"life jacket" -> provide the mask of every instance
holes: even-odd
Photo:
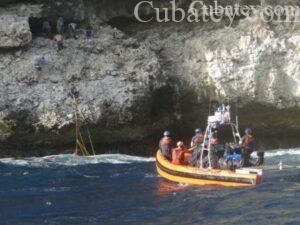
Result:
[[[204,139],[204,135],[202,134],[197,134],[192,138],[192,142],[194,146],[198,146],[198,145],[203,143]]]
[[[246,134],[242,139],[242,147],[246,149],[250,150],[250,154],[253,150],[254,152],[254,145],[255,139],[252,135],[248,134]]]
[[[172,139],[168,137],[164,137],[160,140],[159,145],[160,149],[163,145],[168,146],[169,149],[171,149],[173,144]]]
[[[243,147],[247,147],[250,143],[254,143],[255,139],[252,135],[246,134],[248,135],[245,135],[242,139],[242,145]]]
[[[184,155],[184,150],[181,148],[180,147],[172,149],[172,163],[176,165],[180,165],[182,163]]]
[[[211,138],[211,145],[217,145],[218,143],[218,142],[217,138]]]
[[[172,151],[172,163],[176,165],[186,165],[188,164],[188,160],[192,158],[192,153],[188,151],[185,147],[180,147],[176,148],[173,148]]]

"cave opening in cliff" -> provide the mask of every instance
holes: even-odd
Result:
[[[168,115],[172,115],[174,112],[174,106],[175,104],[173,96],[175,95],[175,91],[172,87],[168,86],[166,86],[159,89],[154,92],[152,97],[153,99],[153,103],[151,111],[151,116],[152,114],[153,118],[154,121],[164,117],[164,116]]]

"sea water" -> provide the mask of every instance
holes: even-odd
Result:
[[[155,170],[155,159],[116,154],[99,155],[91,157],[82,157],[70,155],[58,155],[39,158],[35,157],[14,159],[10,158],[0,159],[0,225],[34,225],[49,224],[53,225],[64,224],[80,225],[99,224],[168,224],[172,225],[191,224],[206,224],[210,225],[221,224],[279,224],[292,225],[300,224],[300,175],[298,169],[300,165],[300,149],[287,149],[285,150],[276,150],[266,153],[266,163],[278,166],[281,161],[284,170],[280,171],[275,169],[264,174],[264,184],[255,187],[239,188],[228,188],[212,186],[201,187],[169,182],[158,176]]]

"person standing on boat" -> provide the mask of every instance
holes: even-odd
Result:
[[[203,131],[201,128],[197,128],[196,130],[195,128],[195,134],[192,139],[191,142],[192,158],[190,164],[191,165],[196,167],[197,161],[200,157],[202,145],[204,140],[204,136]]]
[[[169,131],[165,131],[163,134],[163,136],[159,142],[159,147],[161,151],[164,156],[165,157],[170,160],[171,160],[172,156],[172,152],[171,152],[173,145],[173,140],[171,138],[171,133]]]
[[[196,130],[195,128],[195,134],[192,139],[191,142],[191,148],[193,148],[200,147],[204,140],[204,136],[203,131],[201,128],[197,128]]]
[[[204,156],[203,163],[204,167],[208,167],[210,165],[209,161],[209,157],[210,158],[211,166],[215,169],[219,167],[218,162],[218,156],[217,154],[219,142],[218,139],[218,132],[216,128],[214,131],[213,129],[210,135],[211,136],[207,141],[205,144],[206,145],[208,145],[208,140],[210,140],[210,152]],[[208,154],[210,154],[210,157],[209,156]]]
[[[246,128],[245,130],[245,134],[242,138],[240,142],[240,145],[242,149],[242,166],[246,167],[251,166],[250,160],[250,156],[253,151],[254,151],[254,147],[255,139],[253,135],[252,134],[252,129],[250,128]]]

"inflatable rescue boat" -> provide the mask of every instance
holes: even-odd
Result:
[[[194,167],[182,165],[175,165],[173,164],[163,156],[160,150],[158,150],[156,156],[156,165],[157,171],[159,175],[168,180],[175,182],[197,185],[216,185],[233,187],[252,186],[257,185],[262,183],[262,170],[260,169],[245,168],[239,169],[234,171],[228,170],[201,168]]]

